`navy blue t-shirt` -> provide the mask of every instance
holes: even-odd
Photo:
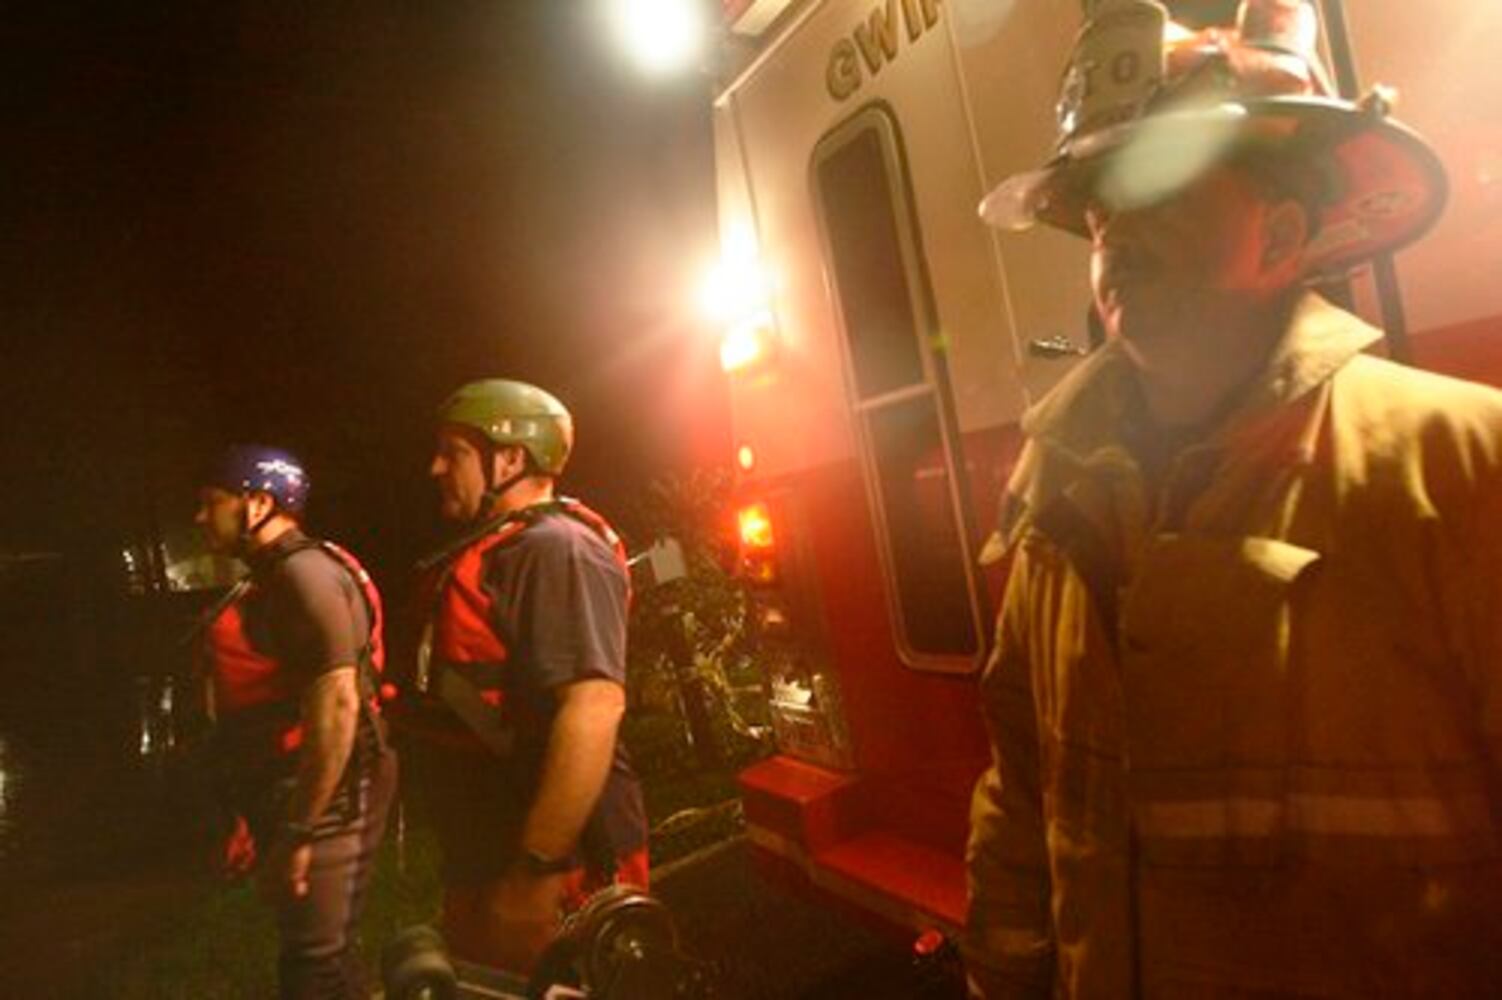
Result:
[[[493,600],[492,623],[507,649],[505,694],[518,705],[517,754],[512,762],[522,799],[530,803],[546,746],[548,728],[557,711],[558,688],[579,681],[604,678],[625,686],[629,576],[610,545],[590,525],[560,511],[545,513],[512,540],[487,552],[482,584]],[[586,852],[592,839],[601,835],[617,851],[633,849],[645,842],[646,831],[639,786],[623,741],[618,738],[608,779],[584,838]]]
[[[544,515],[509,542],[489,551],[483,573],[483,586],[493,601],[492,624],[507,649],[508,693],[539,709],[551,704],[557,687],[582,680],[600,678],[625,684],[627,577],[613,550],[596,531],[569,514],[552,513]]]

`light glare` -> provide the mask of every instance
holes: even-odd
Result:
[[[733,329],[722,339],[720,349],[720,359],[723,371],[734,372],[750,367],[763,359],[768,352],[766,327],[752,323],[742,325]]]
[[[767,550],[773,547],[773,531],[770,510],[765,502],[757,502],[741,509],[738,513],[739,532],[743,546],[749,550]]]
[[[1099,184],[1100,197],[1116,211],[1129,211],[1160,202],[1181,190],[1222,157],[1234,138],[1242,112],[1238,107],[1226,105],[1206,113],[1185,112],[1144,119],[1123,149],[1107,165]]]
[[[723,236],[720,260],[708,270],[701,287],[701,306],[718,328],[725,331],[722,337],[720,355],[722,368],[727,372],[739,371],[761,362],[771,353],[774,343],[775,320],[772,309],[773,281],[758,255],[754,233],[745,225],[730,225]]]
[[[700,300],[705,311],[716,323],[727,324],[741,322],[768,310],[771,300],[770,283],[764,270],[754,256],[750,257],[732,258],[727,256],[710,269],[703,282]]]
[[[620,42],[631,57],[644,71],[655,74],[668,74],[687,67],[698,54],[702,46],[704,29],[699,4],[693,0],[611,0],[611,14]]]

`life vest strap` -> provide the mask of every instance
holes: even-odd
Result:
[[[434,657],[426,681],[427,689],[463,723],[485,747],[500,756],[509,756],[515,742],[514,727],[501,711],[503,663],[444,663]],[[506,544],[546,516],[553,514],[567,515],[589,528],[609,546],[619,565],[626,571],[625,550],[619,536],[604,518],[573,498],[559,497],[493,518],[418,563],[418,573],[439,573],[430,590],[434,606],[430,614],[437,616],[445,593],[464,554],[477,545],[498,546]],[[630,599],[628,573],[628,604]]]

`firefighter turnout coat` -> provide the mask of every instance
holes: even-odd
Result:
[[[1480,995],[1502,980],[1502,849],[1497,769],[1502,759],[1502,393],[1363,355],[1377,331],[1311,294],[1301,299],[1266,369],[1215,435],[1177,455],[1151,492],[1123,438],[1132,373],[1114,344],[1096,352],[1026,416],[1028,438],[996,541],[1013,559],[995,646],[982,686],[995,759],[974,793],[970,855],[971,907],[966,950],[974,978],[997,995],[1158,996],[1278,993],[1303,996]]]

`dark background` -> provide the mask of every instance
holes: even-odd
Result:
[[[435,407],[456,384],[478,376],[511,376],[548,386],[575,410],[580,440],[563,488],[621,515],[642,483],[665,469],[723,460],[729,450],[713,332],[695,315],[694,285],[715,244],[708,78],[647,81],[616,52],[596,0],[323,3],[145,2],[122,4],[0,6],[5,73],[0,92],[0,469],[0,550],[56,550],[87,572],[106,572],[99,557],[190,517],[195,469],[227,440],[275,442],[301,453],[314,479],[313,526],[349,543],[385,576],[400,575],[437,532],[425,473]]]
[[[632,69],[613,43],[600,0],[261,0],[195,0],[28,4],[0,3],[0,471],[0,552],[55,550],[90,577],[115,571],[124,545],[149,543],[160,527],[177,540],[192,510],[195,468],[227,441],[282,443],[301,454],[314,476],[313,527],[349,543],[387,580],[396,581],[438,532],[425,472],[433,409],[461,381],[496,374],[550,387],[576,411],[581,439],[563,487],[628,523],[633,493],[662,469],[724,461],[730,450],[714,334],[694,311],[695,285],[715,246],[708,79],[702,72],[649,81]],[[1183,0],[1174,8],[1187,22],[1230,12],[1231,0]]]

